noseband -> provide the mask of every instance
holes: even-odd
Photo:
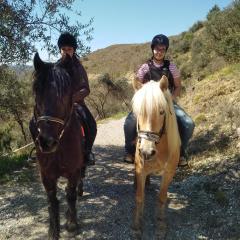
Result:
[[[166,119],[166,115],[164,111],[164,118],[163,125],[159,132],[160,133],[158,133],[151,131],[138,130],[139,128],[138,126],[137,132],[138,134],[137,136],[140,141],[142,140],[140,139],[145,139],[149,141],[154,142],[157,144],[159,143],[161,138],[165,131]]]
[[[34,115],[35,120],[36,118],[36,123],[38,127],[39,122],[44,121],[56,123],[60,124],[63,127],[59,136],[58,137],[57,141],[59,142],[63,135],[67,126],[68,126],[69,122],[71,118],[72,112],[73,111],[72,109],[68,117],[65,121],[59,118],[54,117],[45,115],[39,117],[35,117]],[[36,139],[37,140],[39,136],[39,133]],[[40,134],[40,131],[39,132]]]

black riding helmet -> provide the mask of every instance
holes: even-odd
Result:
[[[166,46],[166,50],[168,49],[169,45],[169,41],[168,37],[162,34],[161,34],[154,36],[154,38],[152,39],[151,48],[153,50],[155,46],[160,45],[164,45]]]
[[[73,47],[74,50],[76,50],[77,46],[77,41],[75,37],[71,34],[67,32],[63,33],[62,33],[59,38],[58,41],[58,45],[59,49],[60,49],[65,46],[68,46]]]

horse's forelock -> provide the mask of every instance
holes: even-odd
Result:
[[[36,95],[43,95],[45,90],[49,88],[49,87],[53,87],[56,88],[56,92],[57,94],[60,98],[64,96],[64,94],[68,91],[71,84],[71,80],[70,76],[67,71],[63,68],[56,64],[48,63],[40,71],[36,71],[33,73],[34,81],[33,86],[33,90]]]
[[[136,92],[132,100],[133,110],[133,111],[137,117],[141,116],[144,119],[151,119],[153,115],[155,115],[156,112],[160,112],[161,109],[166,110],[167,108],[167,102],[165,96],[164,98],[164,94],[160,88],[159,83],[154,81],[147,82],[149,83],[144,84],[142,88]]]

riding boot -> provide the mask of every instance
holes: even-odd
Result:
[[[84,161],[86,166],[90,166],[95,165],[95,155],[91,152],[90,152],[86,154],[85,159]]]
[[[183,167],[188,166],[188,156],[186,151],[181,145],[180,157],[178,166]]]

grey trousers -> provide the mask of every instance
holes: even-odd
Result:
[[[190,139],[193,133],[195,125],[192,119],[191,118],[178,104],[174,103],[174,108],[177,120],[179,132],[182,144],[181,147],[181,156],[184,156],[186,153],[187,146]],[[130,154],[134,156],[136,147],[135,146],[135,141],[137,136],[136,127],[136,119],[133,113],[134,112],[130,112],[126,118],[124,124],[125,145],[125,150],[126,154]]]

